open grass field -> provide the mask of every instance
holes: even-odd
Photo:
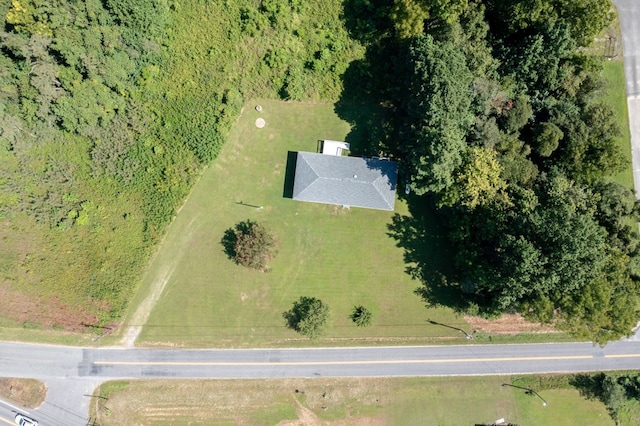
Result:
[[[301,296],[318,297],[329,305],[332,313],[332,322],[326,338],[319,340],[320,344],[338,344],[346,338],[351,344],[402,341],[427,341],[431,338],[448,338],[458,341],[465,336],[454,330],[427,324],[427,318],[457,327],[466,327],[464,321],[446,309],[426,309],[414,290],[418,285],[404,271],[403,251],[389,235],[387,227],[393,215],[389,212],[297,202],[283,196],[289,151],[316,151],[318,139],[344,140],[351,127],[336,115],[332,104],[287,103],[274,101],[259,101],[245,107],[220,156],[204,173],[169,229],[143,280],[138,298],[132,305],[137,306],[150,294],[155,293],[159,299],[143,329],[138,344],[147,345],[207,346],[238,347],[275,345],[282,346],[309,344],[308,340],[285,328],[282,314]],[[272,271],[263,273],[237,266],[225,255],[221,242],[225,230],[246,219],[258,220],[279,239],[279,253],[271,263]],[[362,304],[373,312],[373,326],[358,329],[348,318],[355,304]],[[433,244],[434,262],[447,263],[445,252]],[[258,116],[266,119],[266,126],[260,130],[254,125]],[[396,212],[407,215],[405,203],[397,201]],[[124,325],[135,325],[136,319],[130,314]],[[260,114],[254,108],[257,102],[264,107]],[[425,244],[432,242],[427,235]]]
[[[576,389],[552,389],[538,392],[549,404],[544,407],[540,399],[519,389],[501,386],[512,381],[510,377],[487,377],[348,379],[309,379],[220,381],[174,381],[170,380],[118,382],[105,383],[96,393],[109,399],[95,398],[90,416],[102,425],[134,424],[139,425],[192,425],[197,424],[220,425],[373,425],[469,425],[490,423],[501,418],[510,423],[522,425],[590,425],[605,426],[614,424],[602,403],[584,399]]]

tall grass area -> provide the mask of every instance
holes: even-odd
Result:
[[[286,328],[282,314],[301,296],[318,297],[330,306],[332,321],[325,339],[320,339],[319,344],[338,344],[343,338],[362,343],[427,341],[434,337],[444,337],[454,341],[464,341],[464,336],[454,330],[429,324],[427,318],[452,326],[467,327],[464,322],[446,309],[425,309],[419,297],[412,292],[419,285],[406,274],[402,250],[388,233],[392,212],[299,202],[282,196],[290,151],[315,151],[318,139],[342,140],[349,131],[349,125],[335,115],[332,104],[286,103],[262,100],[248,104],[232,131],[220,156],[204,173],[172,225],[144,280],[141,294],[148,294],[157,283],[164,285],[164,292],[143,329],[139,342],[144,345],[171,343],[186,346],[284,346],[310,344],[309,340]],[[238,266],[225,255],[221,240],[226,230],[246,219],[259,221],[279,239],[279,253],[271,263],[271,271],[264,273]],[[363,305],[373,312],[373,326],[366,328],[357,328],[349,317],[354,305]],[[407,214],[407,206],[399,200],[396,204],[396,213]],[[266,127],[258,130],[254,123],[259,116],[266,120]],[[259,102],[264,110],[258,114],[253,107]],[[433,233],[437,233],[437,224],[433,223]]]
[[[176,5],[172,17],[172,25],[164,61],[159,69],[150,70],[147,96],[154,112],[160,120],[158,131],[163,141],[170,144],[173,138],[181,138],[202,162],[207,162],[216,155],[232,122],[236,118],[245,99],[257,96],[293,100],[337,100],[342,90],[341,76],[351,61],[363,56],[364,48],[348,37],[341,19],[342,2],[334,0],[314,2],[270,0],[266,1],[244,0],[224,3],[190,0]]]

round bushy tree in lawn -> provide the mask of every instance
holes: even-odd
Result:
[[[372,319],[372,314],[370,310],[363,306],[359,305],[354,307],[353,311],[350,317],[355,324],[359,327],[367,327],[371,325]]]
[[[318,298],[301,296],[299,300],[294,302],[293,306],[290,310],[283,313],[287,326],[301,334],[310,338],[314,339],[322,335],[326,330],[330,314],[329,307]]]
[[[277,242],[275,237],[269,233],[263,225],[251,220],[246,220],[235,225],[235,227],[226,231],[221,242],[227,255],[238,264],[265,272],[268,268],[267,262],[275,256]]]

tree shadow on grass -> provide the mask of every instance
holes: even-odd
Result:
[[[390,150],[388,141],[392,139],[393,129],[392,123],[393,117],[392,113],[380,102],[378,97],[371,94],[367,83],[363,83],[362,79],[373,79],[367,60],[357,60],[352,62],[343,76],[343,91],[339,100],[335,105],[335,112],[340,118],[349,123],[351,129],[345,140],[350,146],[351,154],[357,156],[377,156],[382,155],[387,156]]]
[[[351,125],[351,131],[346,137],[353,155],[362,156],[377,155],[391,158],[398,161],[399,173],[398,197],[406,199],[409,207],[409,215],[395,215],[388,227],[388,235],[395,239],[397,246],[403,248],[407,274],[422,284],[415,291],[429,306],[447,306],[460,311],[467,305],[456,279],[451,280],[453,270],[451,260],[453,256],[441,219],[436,211],[435,200],[428,196],[406,195],[402,189],[409,178],[404,170],[403,156],[400,147],[404,137],[405,114],[400,105],[406,94],[403,87],[408,71],[403,58],[407,51],[407,42],[393,36],[394,31],[389,11],[394,2],[390,0],[344,0],[343,13],[345,24],[350,36],[368,46],[363,59],[352,61],[342,77],[344,90],[335,106],[336,114]]]
[[[350,124],[351,130],[345,140],[349,143],[352,154],[359,156],[381,156],[398,158],[397,140],[398,119],[399,113],[392,101],[395,93],[398,89],[398,84],[389,83],[397,79],[396,70],[397,43],[386,40],[370,46],[362,59],[351,62],[342,77],[343,83],[343,91],[338,101],[335,105],[335,111],[338,116]]]
[[[604,392],[603,386],[606,375],[603,373],[599,373],[597,374],[578,374],[572,377],[568,383],[579,391],[580,395],[588,399],[598,399],[604,402],[603,397]]]
[[[452,261],[453,253],[446,236],[446,230],[436,210],[434,198],[427,196],[418,196],[410,195],[408,201],[410,214],[405,216],[396,213],[388,227],[388,235],[396,240],[396,245],[404,249],[405,272],[422,284],[414,291],[430,306],[446,306],[458,311],[463,311],[467,306],[467,302],[456,281],[451,279],[453,268]]]
[[[225,231],[222,238],[220,243],[223,246],[223,250],[229,259],[235,261],[236,255],[236,249],[235,249],[237,242],[237,236],[233,228],[230,228]]]

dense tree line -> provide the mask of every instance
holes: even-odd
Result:
[[[569,376],[568,384],[578,389],[582,395],[590,399],[597,399],[606,405],[610,415],[618,425],[631,425],[636,423],[640,410],[640,378],[636,371],[625,371],[604,373]]]
[[[621,133],[609,107],[598,100],[605,86],[601,78],[602,60],[584,50],[610,22],[613,9],[609,0],[564,1],[560,0],[396,1],[377,1],[372,13],[352,19],[352,33],[369,40],[377,50],[396,51],[391,66],[381,70],[371,60],[370,69],[393,75],[392,84],[364,88],[369,94],[390,107],[394,114],[393,129],[381,148],[401,159],[417,203],[434,203],[446,228],[448,241],[453,250],[453,271],[438,279],[457,296],[456,306],[466,312],[492,315],[515,310],[537,320],[556,323],[581,337],[603,342],[628,334],[639,317],[638,240],[636,225],[639,210],[632,191],[610,180],[626,166],[614,139]],[[425,284],[420,293],[431,303],[448,303],[439,298],[437,281],[418,266],[412,269]],[[354,1],[350,8],[361,8],[365,2]]]

